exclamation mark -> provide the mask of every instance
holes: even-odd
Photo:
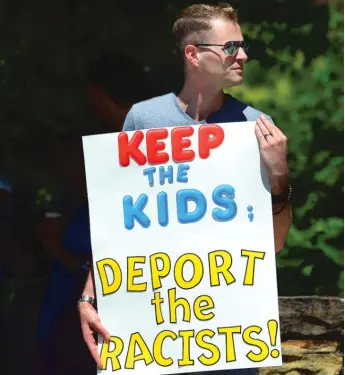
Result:
[[[270,339],[271,346],[274,347],[276,346],[277,337],[278,329],[278,325],[277,321],[273,320],[269,320],[271,321],[268,321],[268,328]],[[279,351],[280,350],[274,349],[271,352],[272,359],[273,358],[278,358],[280,354]]]

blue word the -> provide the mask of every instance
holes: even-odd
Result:
[[[176,194],[176,200],[177,218],[180,224],[188,224],[200,221],[206,214],[208,206],[206,197],[199,190],[193,189],[181,189]],[[220,222],[225,222],[234,219],[237,214],[237,205],[235,201],[235,189],[229,185],[221,185],[214,189],[212,196],[212,201],[217,207],[213,208],[212,213],[213,219]],[[150,227],[151,221],[147,214],[144,212],[149,200],[148,194],[141,194],[134,203],[132,196],[127,195],[123,199],[124,225],[126,229],[131,230],[134,228],[135,222],[139,223],[141,227],[146,228]],[[166,192],[160,192],[157,196],[156,202],[157,204],[158,222],[160,226],[165,227],[169,224],[169,216],[168,197]],[[193,202],[195,206],[194,210],[190,211],[188,207],[189,202]]]
[[[173,169],[173,165],[169,165],[166,170],[164,166],[159,166],[158,171],[159,181],[160,185],[164,185],[166,180],[168,180],[168,183],[171,184],[174,182]],[[188,181],[187,173],[190,167],[186,164],[180,164],[177,171],[176,182],[181,183],[187,183]],[[150,186],[153,187],[154,185],[154,175],[157,169],[156,167],[152,167],[144,169],[143,174],[144,176],[148,176],[148,181]]]

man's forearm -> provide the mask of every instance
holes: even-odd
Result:
[[[287,204],[285,208],[279,213],[273,216],[274,233],[275,249],[276,254],[284,247],[286,238],[292,223],[292,213],[291,204]],[[280,211],[282,207],[279,207],[279,205],[274,205],[273,209],[273,213]]]
[[[280,175],[276,176],[270,176],[271,194],[276,198],[272,200],[273,206],[273,222],[274,230],[275,252],[277,253],[284,247],[286,238],[292,223],[291,194],[291,187],[288,182],[289,180],[289,174],[287,169],[286,172]],[[279,204],[277,201],[277,196],[278,198]]]
[[[83,291],[83,295],[86,295],[95,298],[95,292],[93,276],[93,267],[91,266],[89,271],[88,274],[87,279],[85,283]]]

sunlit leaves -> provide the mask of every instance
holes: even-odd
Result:
[[[299,293],[302,283],[306,285],[304,289],[305,293],[331,293],[342,295],[343,291],[343,202],[343,129],[344,119],[343,74],[343,14],[330,7],[330,16],[328,37],[330,42],[328,50],[320,56],[315,56],[308,62],[302,50],[289,45],[278,46],[274,42],[276,35],[282,32],[286,33],[286,39],[293,35],[308,36],[314,27],[309,24],[293,29],[284,24],[246,25],[245,31],[252,39],[265,42],[267,55],[274,59],[276,63],[270,68],[263,69],[256,60],[246,63],[246,83],[232,90],[233,95],[271,115],[278,126],[289,136],[289,161],[292,181],[294,188],[293,200],[294,204],[294,221],[286,243],[287,248],[280,253],[277,258],[278,267],[284,280],[289,280],[290,285],[286,287],[281,281],[280,288],[284,291]],[[333,286],[326,285],[320,274],[326,275],[334,280]],[[305,283],[306,278],[310,279],[310,283]]]

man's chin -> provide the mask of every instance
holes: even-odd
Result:
[[[234,84],[235,85],[240,85],[243,81],[243,75],[238,75],[234,80],[233,78]]]
[[[225,84],[227,85],[223,88],[225,89],[229,89],[229,88],[241,85],[243,81],[243,77],[242,76],[238,76],[238,77],[235,78],[237,79],[232,79],[231,82],[226,82]]]

